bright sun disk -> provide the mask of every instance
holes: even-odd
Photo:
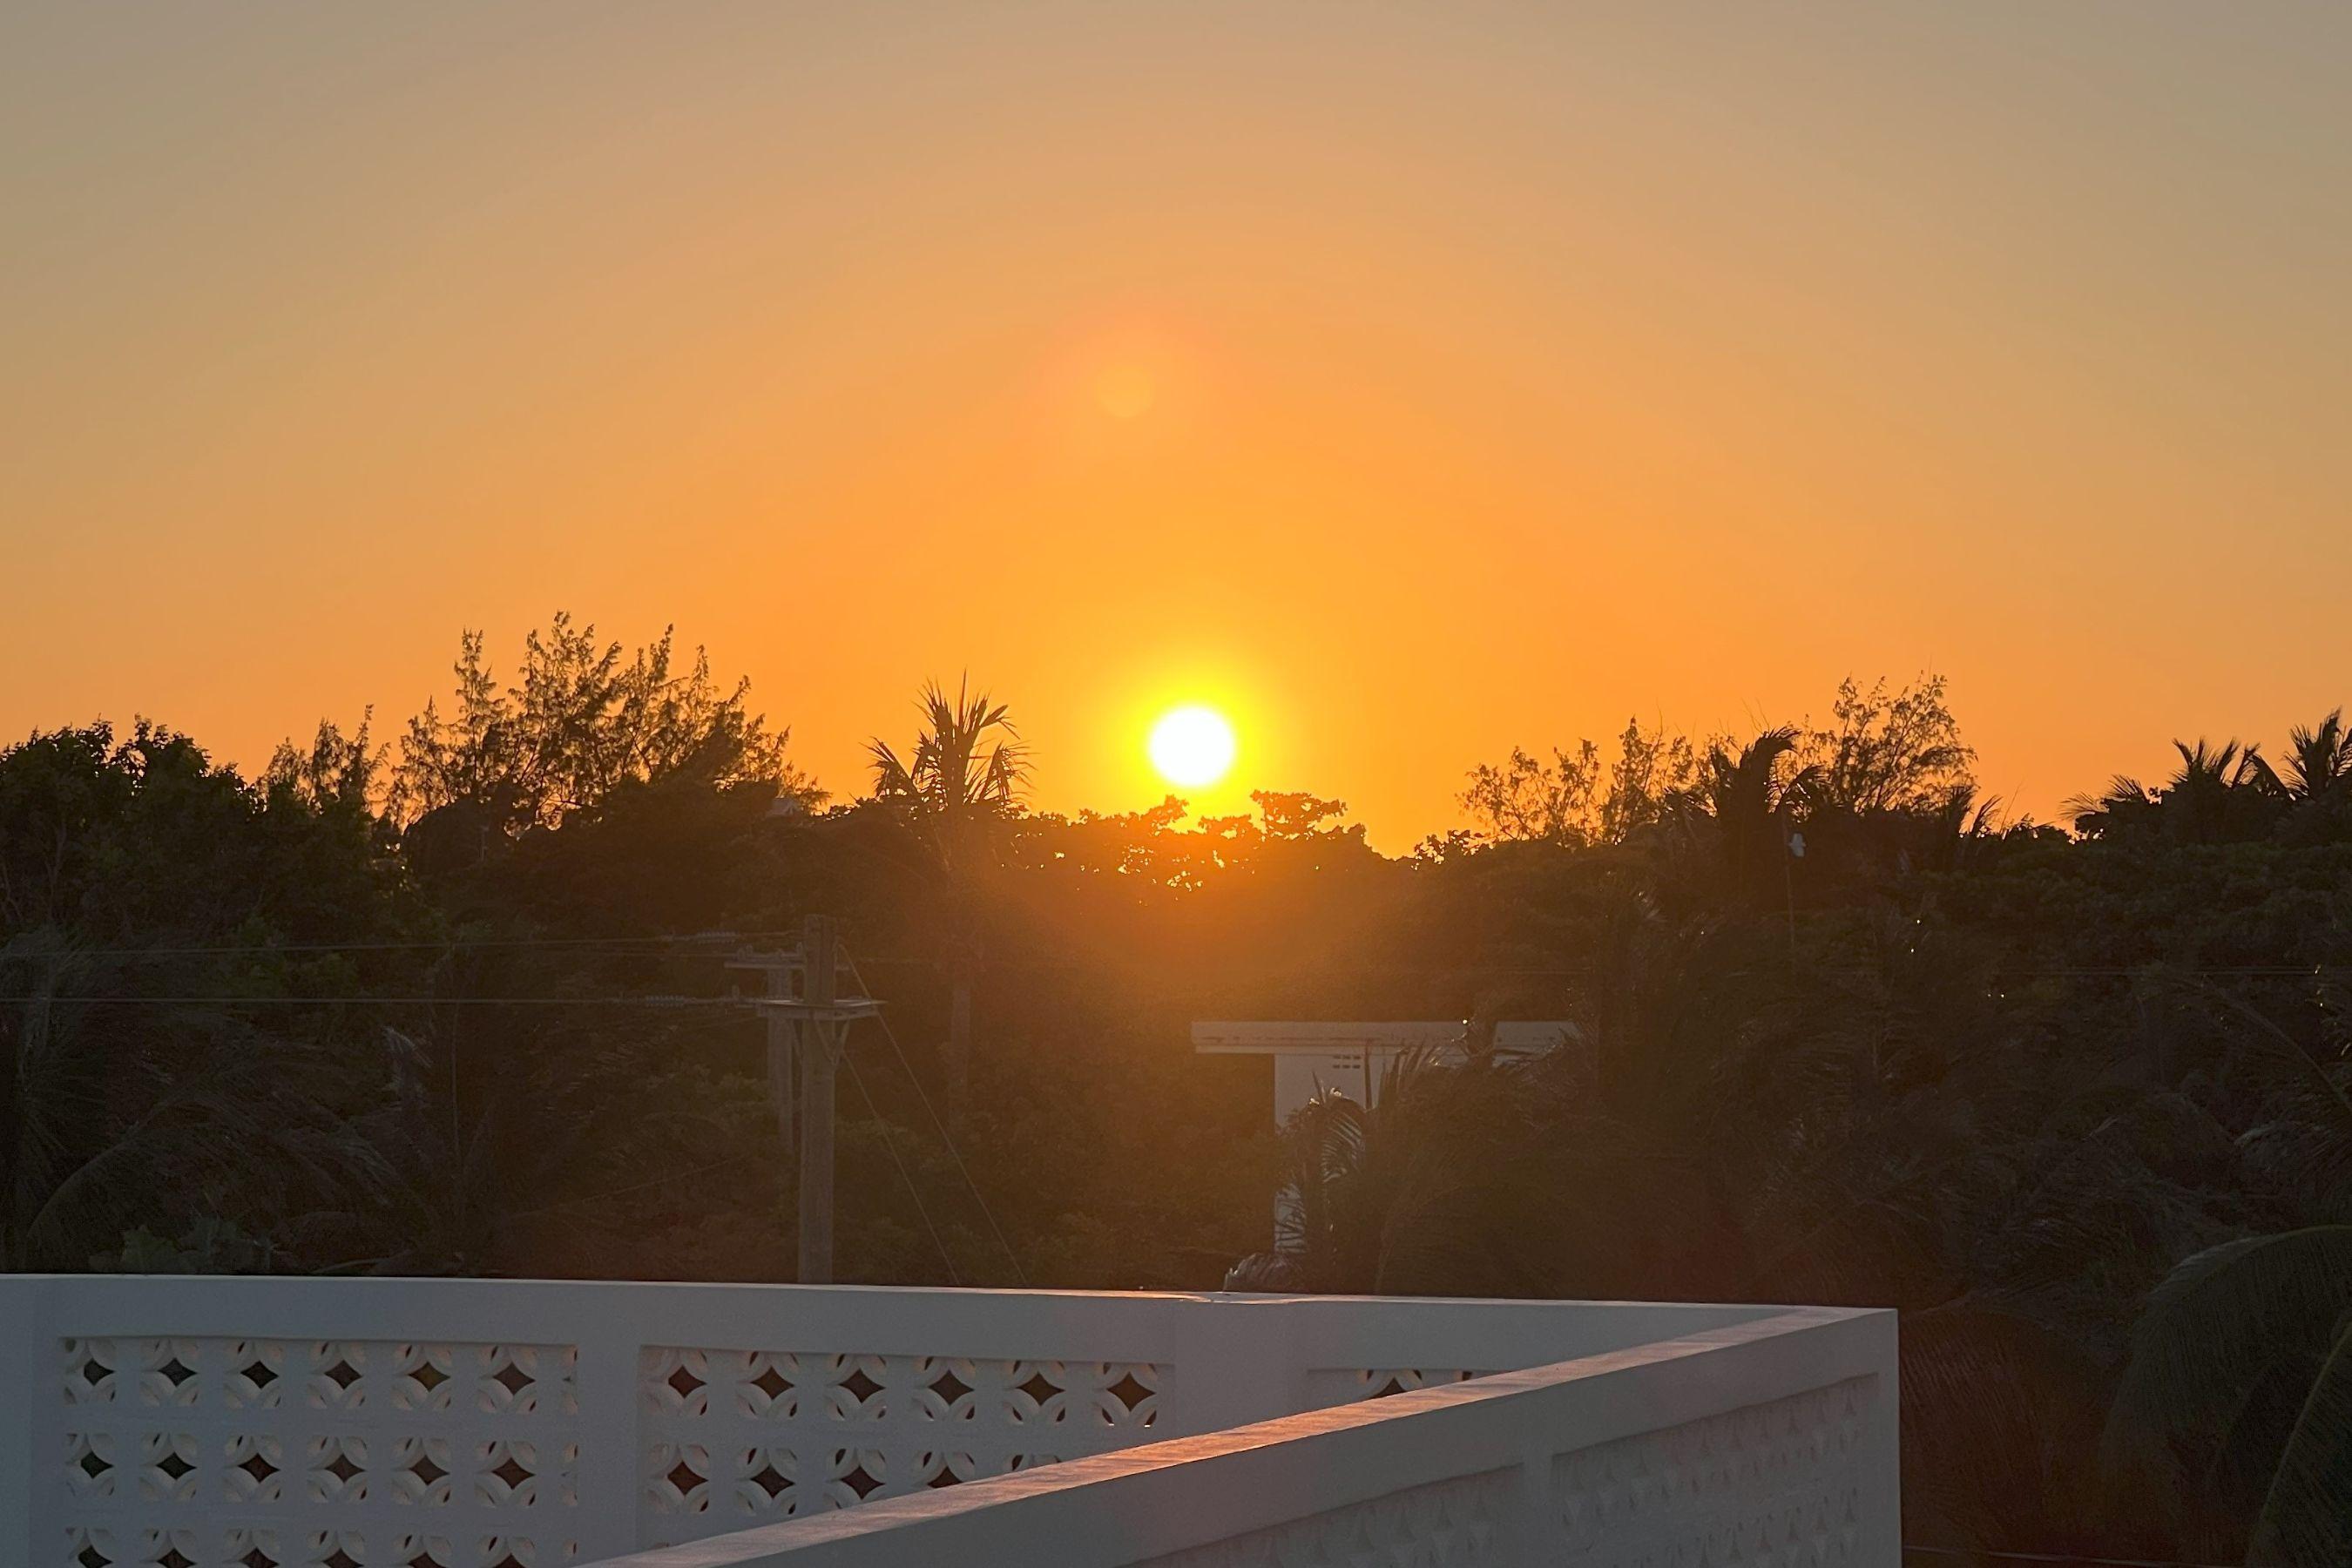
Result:
[[[1154,766],[1170,783],[1194,788],[1214,784],[1229,771],[1235,758],[1236,743],[1233,728],[1222,715],[1208,707],[1190,705],[1172,710],[1159,720],[1150,734],[1149,752]]]

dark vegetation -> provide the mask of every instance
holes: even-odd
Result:
[[[839,918],[856,981],[888,1001],[892,1035],[860,1028],[843,1089],[841,1250],[851,1279],[1195,1289],[1266,1246],[1271,1194],[1298,1185],[1297,1223],[1244,1277],[1312,1290],[1848,1301],[1903,1308],[1906,1536],[1926,1547],[2301,1564],[2345,1561],[2352,1463],[2352,1128],[2343,1006],[2352,966],[2352,741],[2332,716],[2273,754],[2199,742],[2155,788],[2120,778],[2064,827],[1995,822],[1938,682],[1843,690],[1827,722],[1707,742],[1650,731],[1475,771],[1464,798],[1473,827],[1383,858],[1330,799],[1268,793],[1252,815],[1187,824],[1182,807],[1066,817],[1022,808],[1023,756],[1001,707],[935,692],[909,749],[877,748],[865,798],[829,806],[747,702],[663,642],[631,656],[559,618],[508,687],[467,638],[455,698],[387,747],[330,725],[248,780],[157,726],[40,733],[0,754],[0,1257],[8,1268],[264,1269],[788,1279],[793,1197],[762,1099],[758,1022],[726,1005],[728,952],[821,910]],[[1468,1017],[1468,1059],[1402,1073],[1376,1110],[1322,1100],[1276,1135],[1263,1063],[1191,1055],[1193,1017]],[[1484,1021],[1572,1017],[1580,1037],[1532,1065],[1498,1064],[1476,1049]]]

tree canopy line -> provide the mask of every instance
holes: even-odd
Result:
[[[633,650],[558,616],[501,679],[478,634],[462,639],[455,690],[385,742],[329,722],[249,779],[160,724],[36,732],[0,760],[0,1267],[787,1279],[793,1254],[792,1175],[767,1114],[758,1022],[727,1002],[726,955],[827,912],[891,1026],[854,1030],[843,1094],[841,1267],[852,1279],[1113,1288],[1269,1284],[1303,1290],[1809,1301],[1901,1307],[1906,1538],[1925,1547],[2215,1563],[2341,1563],[2352,1545],[2352,1099],[2344,1005],[2352,971],[2352,737],[2331,713],[2279,749],[2191,742],[2161,783],[2118,779],[2053,825],[2000,818],[1937,679],[1843,686],[1822,721],[1696,739],[1650,727],[1472,770],[1462,828],[1385,858],[1335,798],[1264,792],[1249,814],[1192,820],[1181,801],[1118,815],[1031,810],[1013,710],[970,689],[934,689],[839,801],[791,763],[786,735],[668,637]],[[1263,1062],[1191,1055],[1185,1025],[1216,1017],[1468,1018],[1459,1059],[1408,1063],[1372,1110],[1329,1095],[1275,1130]],[[1570,1018],[1576,1037],[1541,1058],[1497,1060],[1480,1042],[1504,1018]],[[1274,1237],[1272,1195],[1297,1195]]]

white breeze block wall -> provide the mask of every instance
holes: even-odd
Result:
[[[1365,1409],[1402,1413],[1496,1384],[1478,1375],[1736,1330],[1768,1346],[1793,1332],[1789,1313],[1754,1308],[505,1281],[51,1276],[0,1279],[0,1561],[51,1568],[532,1568],[696,1541],[766,1524],[915,1506],[924,1531],[979,1511],[924,1508],[1053,1475],[1083,1484],[1014,1494],[1127,1510],[1130,1498],[1092,1491],[1085,1464],[1168,1437],[1234,1442],[1232,1427],[1413,1389]],[[1885,1507],[1892,1509],[1892,1317],[1831,1313],[1811,1327],[1858,1322],[1887,1350],[1864,1394],[1870,1443],[1886,1446]],[[1450,1519],[1486,1494],[1451,1470],[1401,1489]],[[1278,1477],[1296,1433],[1242,1445]],[[935,1561],[840,1537],[857,1562]],[[1179,1502],[1213,1530],[1233,1499]],[[1298,1495],[1343,1508],[1356,1501],[1321,1489]],[[982,1562],[951,1542],[943,1560]]]

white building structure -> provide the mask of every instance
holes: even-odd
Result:
[[[1192,1039],[1197,1055],[1270,1056],[1275,1061],[1274,1113],[1277,1126],[1318,1093],[1333,1089],[1369,1108],[1377,1104],[1386,1073],[1411,1052],[1458,1052],[1473,1026],[1462,1020],[1381,1023],[1203,1021],[1192,1025]],[[1502,1058],[1540,1055],[1580,1037],[1576,1026],[1567,1021],[1511,1021],[1494,1024],[1491,1049]]]
[[[420,1279],[29,1276],[0,1279],[0,1563],[39,1568],[534,1568],[591,1562],[641,1568],[1236,1568],[1243,1564],[1898,1565],[1895,1325],[1892,1312],[1767,1307]]]

